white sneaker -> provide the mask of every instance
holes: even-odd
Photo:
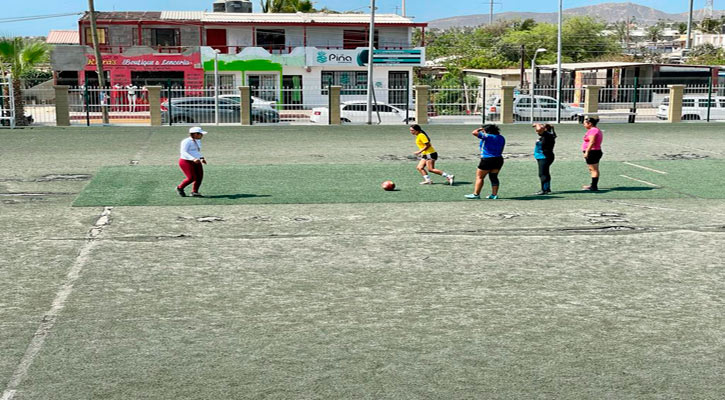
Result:
[[[432,180],[425,180],[419,183],[421,185],[430,185],[432,184]]]
[[[454,185],[454,175],[450,175],[446,178],[450,186]]]

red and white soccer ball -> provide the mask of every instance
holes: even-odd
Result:
[[[393,191],[395,188],[395,184],[394,182],[390,180],[387,180],[383,182],[381,186],[386,191]]]

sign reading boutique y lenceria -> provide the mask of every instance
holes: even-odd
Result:
[[[129,68],[150,71],[162,71],[171,69],[178,70],[186,68],[195,69],[200,67],[200,58],[198,53],[187,56],[181,55],[146,55],[133,57],[129,57],[121,55],[102,55],[103,66],[110,69],[117,68]],[[87,58],[86,69],[95,68],[96,64],[96,58],[92,55],[86,55]]]
[[[111,85],[119,84],[123,86],[130,84],[133,78],[132,73],[137,72],[153,71],[160,72],[179,72],[183,73],[183,85],[189,87],[199,87],[203,86],[204,73],[201,64],[201,55],[197,52],[189,55],[175,54],[158,54],[135,56],[126,56],[119,54],[102,55],[104,69],[110,71],[110,77]],[[96,59],[94,55],[86,55],[87,60],[84,69],[86,71],[96,71]]]
[[[306,48],[306,65],[311,66],[366,66],[368,61],[368,48],[360,47],[354,50],[322,49],[311,47]],[[425,59],[424,52],[424,48],[416,48],[414,49],[386,50],[374,50],[373,59],[374,64],[396,65],[417,66],[423,66]]]

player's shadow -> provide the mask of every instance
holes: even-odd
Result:
[[[241,194],[234,194],[212,195],[207,195],[204,197],[211,198],[235,199],[249,198],[260,197],[270,197],[272,196],[268,195],[244,194],[240,193]]]
[[[601,188],[597,191],[576,190],[560,191],[556,191],[555,194],[566,194],[581,193],[579,194],[588,193],[593,195],[611,192],[639,192],[650,191],[658,189],[661,189],[661,187],[613,187],[611,188]]]
[[[611,192],[640,192],[661,189],[657,187],[614,187],[612,188],[604,188],[594,192],[582,190],[576,190],[554,191],[553,193],[546,195],[539,195],[533,194],[525,196],[511,197],[506,199],[525,200],[536,200],[559,199],[566,198],[558,195],[573,194],[588,194],[595,197],[600,194]]]

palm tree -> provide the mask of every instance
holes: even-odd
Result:
[[[4,74],[9,71],[12,75],[12,81],[14,96],[16,125],[20,126],[24,126],[29,123],[25,117],[20,76],[31,69],[38,64],[47,60],[49,48],[44,42],[25,40],[19,37],[13,38],[4,38],[0,39],[0,71]]]
[[[655,43],[661,39],[664,32],[664,29],[661,23],[657,23],[657,24],[650,26],[646,29],[646,38],[650,41]]]
[[[267,13],[289,13],[302,12],[307,13],[316,11],[313,6],[312,2],[309,0],[260,0],[262,12]]]

